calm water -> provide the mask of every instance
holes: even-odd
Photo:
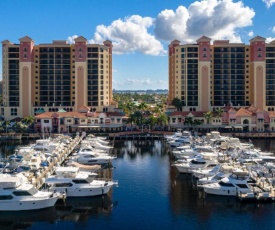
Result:
[[[160,141],[117,141],[114,150],[118,157],[113,163],[114,169],[104,169],[103,174],[119,181],[119,186],[112,189],[108,196],[95,198],[67,199],[66,203],[60,202],[55,207],[39,211],[17,212],[0,212],[0,230],[5,229],[275,229],[275,203],[240,203],[234,198],[227,198],[208,195],[204,198],[197,190],[190,176],[180,175],[175,168],[170,166],[172,160],[167,153],[165,145]],[[275,151],[275,140],[253,140],[254,144],[261,147],[265,150]],[[11,153],[16,144],[3,144],[0,150],[3,156]]]

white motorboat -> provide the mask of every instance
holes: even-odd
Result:
[[[178,170],[181,173],[192,173],[192,170],[199,169],[204,167],[205,169],[209,168],[213,168],[216,164],[217,166],[217,162],[213,161],[208,161],[201,157],[196,157],[198,158],[194,158],[189,161],[185,162],[177,163],[173,164]]]
[[[228,196],[236,196],[240,193],[251,194],[249,193],[253,194],[252,188],[251,185],[255,183],[246,172],[235,172],[228,176],[224,178],[223,178],[218,182],[207,184],[205,184],[201,186],[207,194],[217,195]]]
[[[71,162],[70,165],[70,166],[77,167],[78,167],[80,171],[96,172],[97,171],[101,169],[101,165],[86,165],[75,162]]]
[[[69,173],[65,172],[67,171],[66,167],[57,168],[57,176],[51,176],[46,179],[45,183],[49,191],[54,191],[65,192],[68,197],[77,197],[94,196],[103,195],[109,192],[111,187],[118,184],[117,182],[110,180],[102,180],[94,179],[94,176],[90,174],[92,173],[74,170],[69,171]],[[71,168],[76,168],[74,167],[68,167]]]
[[[197,178],[210,177],[211,177],[218,173],[220,169],[221,165],[220,164],[216,164],[213,168],[207,167],[205,170],[204,167],[200,169],[192,170],[193,176]]]
[[[69,160],[70,162],[74,161],[81,164],[91,165],[92,164],[109,164],[113,162],[111,161],[117,157],[110,156],[105,154],[89,153],[82,154],[76,154],[72,156]]]
[[[191,141],[190,137],[182,136],[174,140],[168,142],[170,146],[170,147],[174,148],[172,147],[179,147],[185,145],[187,145],[191,143]]]
[[[13,211],[30,210],[41,209],[50,207],[54,206],[57,200],[62,194],[58,192],[49,191],[43,192],[36,189],[32,184],[28,183],[21,178],[16,176],[0,176],[0,211]]]
[[[238,166],[236,166],[225,164],[219,164],[219,169],[213,176],[211,170],[210,173],[206,174],[203,176],[198,174],[198,179],[197,184],[199,187],[199,185],[211,183],[218,182],[223,178],[228,176],[232,174],[232,172],[244,172],[244,170]]]
[[[171,141],[176,139],[182,136],[182,132],[180,131],[175,132],[174,134],[170,135],[165,135],[164,137],[167,141]]]
[[[198,155],[198,153],[189,147],[184,149],[178,150],[176,150],[172,151],[173,155],[178,159],[181,159],[187,157],[196,157],[194,156]]]

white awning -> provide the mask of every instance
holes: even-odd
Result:
[[[244,129],[243,128],[242,126],[234,126],[234,128],[240,129]]]
[[[226,126],[223,128],[228,128],[229,129],[233,127],[231,126]]]

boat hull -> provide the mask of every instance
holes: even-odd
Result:
[[[1,200],[0,203],[0,211],[14,211],[33,210],[42,209],[52,207],[54,206],[59,196],[54,196],[47,199],[41,199],[33,200],[27,199],[17,200],[11,201],[13,200]]]

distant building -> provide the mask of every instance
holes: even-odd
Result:
[[[114,88],[113,93],[124,94],[122,93],[138,94],[168,94],[168,90],[167,89],[163,89],[151,90],[150,89],[146,90],[115,90]]]
[[[223,113],[219,116],[213,112],[213,116],[208,122],[204,115],[207,111],[203,112],[193,111],[175,111],[168,113],[169,121],[169,127],[176,129],[189,129],[187,128],[206,130],[204,129],[218,129],[226,131],[234,131],[257,132],[271,132],[275,131],[275,112],[269,111],[264,111],[258,108],[253,106],[236,108],[228,106],[223,108]],[[203,123],[200,125],[195,125],[185,124],[185,120],[187,117],[191,117],[193,121],[195,120],[199,120]]]
[[[55,112],[62,108],[68,111],[75,111],[83,105],[92,107],[100,111],[112,109],[112,41],[104,41],[103,45],[95,44],[88,44],[86,39],[81,36],[76,38],[74,44],[69,44],[65,41],[61,40],[56,40],[49,44],[35,44],[31,38],[27,36],[19,39],[20,44],[14,44],[7,40],[2,42],[3,75],[2,73],[3,85],[3,104],[0,108],[0,114],[7,119],[11,119],[15,117],[23,117],[31,115],[36,115],[38,111]]]
[[[35,116],[35,123],[34,127],[35,131],[40,132],[45,132],[52,133],[50,132],[67,133],[81,131],[93,132],[98,131],[122,131],[125,124],[123,122],[124,114],[117,112],[102,112],[92,111],[88,106],[83,106],[76,112],[46,112]]]
[[[269,43],[265,43],[265,38],[257,36],[250,40],[250,44],[248,45],[241,43],[230,43],[229,40],[217,40],[212,43],[210,38],[203,36],[197,40],[195,44],[180,44],[180,41],[174,40],[169,46],[169,98],[170,103],[174,98],[179,98],[182,102],[183,106],[182,111],[211,111],[219,107],[230,106],[239,107],[253,105],[262,110],[274,111],[275,107],[275,41]]]

